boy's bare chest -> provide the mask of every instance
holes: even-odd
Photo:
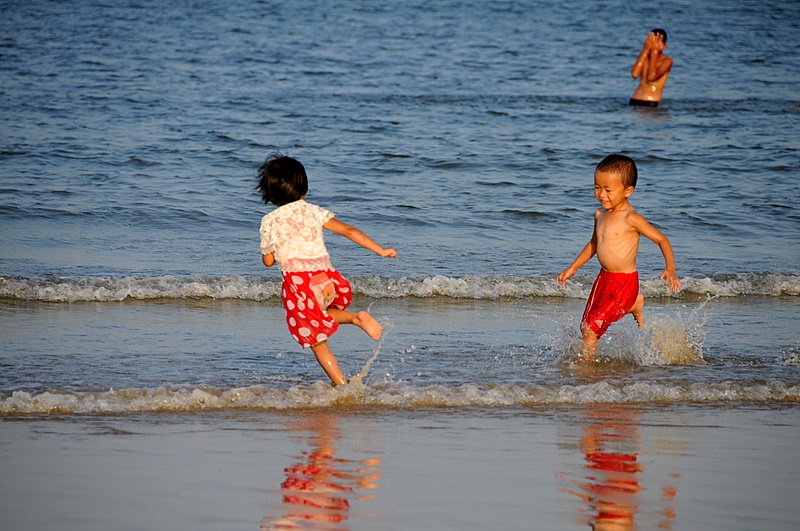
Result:
[[[599,242],[605,242],[610,243],[615,242],[626,241],[637,238],[638,234],[632,226],[626,221],[627,216],[624,214],[605,213],[598,218],[596,231]]]

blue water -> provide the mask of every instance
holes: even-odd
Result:
[[[159,410],[163,392],[180,408],[227,407],[227,393],[251,393],[235,406],[292,408],[298,391],[301,404],[335,402],[324,388],[308,387],[322,376],[319,368],[288,339],[277,298],[278,274],[260,264],[258,226],[266,207],[255,190],[256,167],[274,150],[301,159],[310,174],[309,198],[398,252],[398,259],[385,261],[333,234],[327,240],[335,266],[351,279],[362,303],[391,325],[359,400],[384,405],[480,405],[604,401],[799,400],[800,234],[800,94],[800,4],[783,2],[645,2],[632,9],[627,2],[348,2],[0,2],[0,312],[5,346],[0,350],[2,411]],[[554,277],[574,259],[592,233],[592,168],[609,152],[625,152],[637,161],[641,177],[631,203],[671,239],[685,292],[669,296],[657,279],[664,262],[656,246],[644,240],[638,258],[643,291],[652,303],[653,327],[642,334],[621,325],[607,348],[614,392],[563,369],[597,264],[587,264],[565,290],[555,286]],[[626,103],[636,84],[628,72],[648,30],[657,26],[669,31],[668,52],[676,62],[658,109],[629,108]],[[363,336],[342,334],[334,350],[353,353],[346,372],[353,376],[376,351]],[[473,398],[497,383],[509,386],[505,397]],[[429,398],[430,385],[445,385],[444,397]],[[663,342],[694,358],[680,362]],[[647,391],[655,377],[676,382]],[[121,387],[139,398],[114,398]]]

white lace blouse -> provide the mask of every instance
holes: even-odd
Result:
[[[323,239],[323,224],[334,217],[333,213],[325,209],[302,200],[298,200],[279,207],[262,218],[260,230],[262,256],[273,252],[279,268],[282,272],[299,271],[314,271],[332,269],[330,258]]]

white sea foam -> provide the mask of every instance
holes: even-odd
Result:
[[[792,346],[782,352],[782,359],[781,364],[787,366],[800,366],[800,341],[799,344],[795,346]]]
[[[735,379],[711,383],[686,383],[626,382],[607,379],[595,383],[546,387],[529,384],[480,385],[476,384],[420,386],[396,382],[374,385],[342,386],[335,388],[320,381],[312,385],[280,389],[264,386],[224,389],[198,388],[176,389],[133,389],[98,391],[69,391],[32,393],[24,391],[16,391],[0,400],[0,415],[49,414],[122,414],[148,412],[213,411],[241,409],[270,410],[290,410],[313,408],[356,409],[485,408],[557,405],[682,403],[753,403],[800,402],[800,385],[775,381],[743,382]]]
[[[0,277],[0,298],[44,302],[115,302],[127,300],[181,299],[235,299],[257,301],[280,297],[280,281],[279,277],[259,278],[238,275],[225,277],[196,276],[182,277],[166,275],[160,276],[96,277],[76,279],[51,277],[37,278]],[[388,278],[373,276],[365,276],[350,278],[355,293],[373,298],[425,298],[442,297],[483,300],[537,297],[587,298],[593,279],[586,277],[572,278],[566,289],[557,286],[550,276],[496,276],[484,275],[472,277],[424,276]],[[642,278],[640,290],[647,297],[711,296],[715,297],[762,296],[800,296],[800,276],[781,273],[751,273],[698,278],[687,277],[682,280],[684,288],[682,294],[669,294],[659,278]]]

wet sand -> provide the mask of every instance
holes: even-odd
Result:
[[[371,530],[488,529],[670,529],[795,529],[800,510],[796,503],[800,462],[796,458],[796,438],[800,424],[800,409],[796,405],[761,407],[704,406],[643,407],[632,405],[467,410],[235,412],[184,415],[167,414],[120,417],[3,418],[1,430],[0,529],[179,529],[224,530],[301,528]]]

